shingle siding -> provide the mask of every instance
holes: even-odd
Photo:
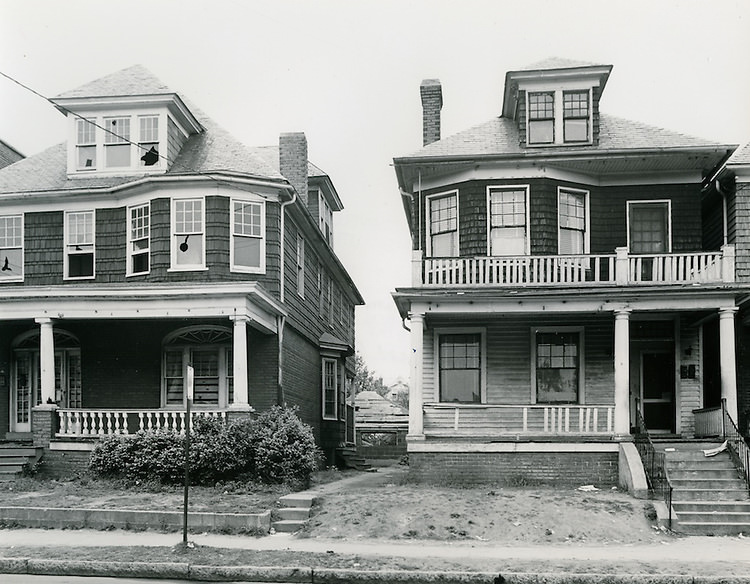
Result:
[[[742,282],[750,282],[750,183],[738,183],[737,185],[733,208],[734,214],[732,223],[734,227],[733,239],[736,249],[736,280]]]

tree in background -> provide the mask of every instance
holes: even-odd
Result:
[[[354,356],[354,373],[353,386],[355,395],[363,391],[374,391],[383,397],[387,397],[389,389],[384,383],[382,377],[376,377],[375,374],[368,369],[361,355],[357,352]]]

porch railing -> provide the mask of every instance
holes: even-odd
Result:
[[[463,286],[496,286],[615,285],[692,284],[734,282],[734,268],[735,254],[733,245],[724,245],[721,251],[706,252],[630,255],[626,247],[617,248],[615,254],[586,255],[488,256],[437,258],[423,258],[421,251],[414,251],[413,282],[415,286],[440,287]]]
[[[726,402],[723,398],[721,408],[723,420],[723,437],[727,441],[727,445],[736,468],[742,473],[750,493],[750,450],[746,441],[732,417],[727,411],[726,406]]]
[[[722,406],[706,408],[693,410],[694,418],[694,433],[696,438],[707,438],[712,437],[723,438],[724,432],[724,423]]]
[[[509,405],[487,404],[425,404],[423,408],[424,414],[424,430],[426,435],[457,435],[488,436],[515,435],[614,435],[614,405]]]
[[[114,410],[58,409],[58,428],[55,437],[100,437],[114,434],[125,435],[148,430],[170,430],[180,433],[184,433],[186,413],[182,411],[160,410]],[[199,417],[210,417],[222,419],[226,419],[226,412],[215,410],[199,410],[191,412],[192,421]]]
[[[350,404],[346,404],[346,432],[345,439],[348,444],[354,444],[356,439],[355,434],[355,409],[354,405]]]
[[[668,514],[668,528],[672,529],[672,503],[673,487],[669,478],[666,463],[666,454],[662,452],[657,452],[652,441],[639,407],[636,407],[636,430],[634,441],[642,461],[650,489],[655,496],[659,496],[667,506]]]

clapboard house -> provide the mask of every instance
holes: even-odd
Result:
[[[49,464],[82,459],[93,437],[160,427],[183,428],[188,366],[193,366],[196,413],[227,418],[250,415],[280,403],[299,407],[300,417],[313,427],[318,442],[331,460],[337,447],[354,439],[346,434],[346,388],[352,375],[347,360],[353,354],[355,308],[363,299],[333,250],[333,217],[343,206],[329,176],[308,161],[305,134],[282,134],[274,147],[251,148],[242,144],[140,66],[134,66],[63,94],[52,100],[69,124],[67,141],[0,170],[0,436],[44,446]]]
[[[612,66],[553,59],[506,74],[500,116],[444,139],[439,133],[443,91],[437,79],[422,82],[423,149],[393,160],[413,244],[412,281],[392,294],[410,332],[413,352],[408,447],[412,474],[430,480],[501,480],[516,476],[561,482],[617,484],[622,458],[630,456],[634,429],[641,419],[652,434],[684,439],[695,437],[699,410],[725,402],[730,415],[746,425],[747,412],[738,407],[737,338],[747,338],[747,315],[737,316],[750,290],[748,193],[738,189],[729,202],[706,192],[708,182],[737,146],[717,143],[605,114],[601,107]]]

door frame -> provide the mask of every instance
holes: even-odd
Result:
[[[676,370],[676,350],[664,349],[640,348],[639,353],[638,369],[639,375],[639,404],[641,416],[645,419],[644,405],[646,401],[644,397],[644,354],[654,354],[671,355],[673,359],[672,376],[673,380],[672,387],[672,412],[671,429],[655,429],[649,428],[649,432],[658,434],[661,433],[668,434],[673,432],[676,433],[679,431],[678,422],[677,383]],[[649,399],[649,403],[669,403],[662,399]]]

